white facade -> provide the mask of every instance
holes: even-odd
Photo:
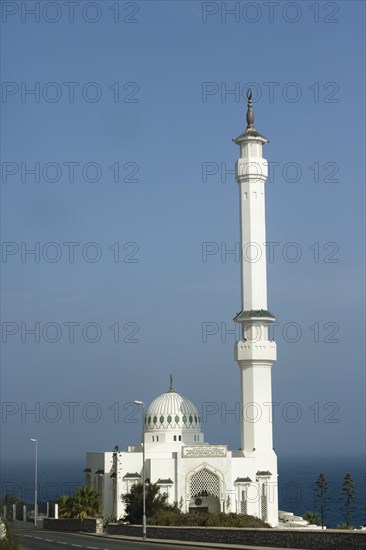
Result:
[[[235,141],[240,147],[240,157],[237,163],[237,176],[240,198],[240,226],[242,251],[241,270],[241,312],[234,318],[242,327],[242,340],[235,344],[235,357],[240,370],[241,406],[241,450],[229,451],[225,445],[211,445],[205,441],[201,429],[199,412],[191,401],[174,390],[171,382],[169,391],[156,398],[148,407],[145,414],[145,440],[146,478],[160,485],[161,491],[167,493],[169,503],[176,503],[184,513],[195,507],[201,510],[244,513],[262,518],[273,526],[278,525],[277,458],[273,450],[272,431],[271,367],[276,358],[276,344],[268,339],[268,323],[275,319],[267,309],[266,257],[264,250],[265,235],[265,198],[264,185],[267,175],[267,161],[262,158],[262,145],[268,141],[254,129],[250,92],[248,98],[247,129]],[[86,482],[98,490],[101,496],[104,517],[120,518],[124,516],[124,507],[121,496],[129,491],[132,484],[142,482],[142,443],[123,451],[87,453]]]
[[[190,400],[171,389],[158,397],[148,408],[145,414],[146,478],[160,485],[161,491],[167,493],[169,504],[177,503],[183,512],[187,512],[193,508],[211,511],[216,511],[245,513],[261,517],[273,525],[277,524],[277,492],[275,476],[270,472],[275,472],[276,465],[275,456],[265,460],[253,451],[249,453],[228,450],[226,445],[208,445],[200,428],[200,417],[197,409]],[[142,445],[139,444],[124,451],[87,453],[86,483],[92,486],[100,493],[104,517],[123,517],[125,512],[121,496],[129,491],[133,484],[141,482],[142,476]]]

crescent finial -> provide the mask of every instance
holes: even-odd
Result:
[[[251,88],[248,88],[247,93],[248,105],[246,117],[247,123],[247,128],[254,128],[254,114],[252,108],[252,92]]]

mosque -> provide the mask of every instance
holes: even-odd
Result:
[[[278,499],[277,460],[272,441],[272,413],[271,367],[276,358],[276,344],[268,337],[268,324],[276,319],[267,309],[265,205],[265,182],[268,170],[267,162],[262,156],[262,146],[269,141],[254,128],[254,114],[252,108],[252,93],[248,90],[247,128],[234,141],[240,148],[240,155],[236,165],[236,178],[239,186],[241,255],[241,310],[233,320],[241,325],[241,340],[235,343],[235,358],[240,371],[241,435],[241,449],[229,450],[225,444],[212,445],[207,442],[202,431],[199,411],[192,401],[174,390],[172,377],[168,391],[160,395],[145,409],[142,403],[144,418],[142,442],[121,452],[117,447],[111,452],[88,452],[85,473],[86,483],[96,489],[101,497],[103,516],[121,518],[125,513],[122,495],[130,491],[132,485],[142,482],[143,477],[159,485],[161,492],[167,493],[169,503],[175,503],[183,511],[233,512],[254,515],[274,526],[278,525]]]

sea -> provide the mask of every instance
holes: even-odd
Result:
[[[325,517],[325,525],[330,528],[336,527],[344,522],[344,510],[340,496],[342,484],[346,473],[351,473],[355,482],[356,496],[351,513],[351,523],[356,527],[366,524],[366,464],[365,457],[347,457],[341,458],[332,456],[327,458],[313,457],[303,458],[287,457],[279,457],[278,463],[279,475],[279,509],[301,516],[307,512],[319,512],[319,505],[316,495],[316,480],[320,473],[324,473],[329,485]],[[39,502],[53,501],[59,496],[73,494],[76,487],[83,484],[85,463],[81,460],[72,462],[39,462]],[[2,463],[0,472],[1,492],[1,499],[7,493],[14,494],[31,505],[34,498],[34,471],[31,465],[26,465],[17,459],[10,463]],[[45,505],[40,504],[40,512]]]
[[[344,509],[341,498],[342,483],[346,474],[350,472],[355,482],[355,497],[350,518],[350,523],[356,527],[366,524],[366,457],[338,457],[333,456],[329,457],[290,458],[290,457],[279,458],[278,462],[279,484],[279,509],[291,512],[300,516],[307,512],[315,512],[319,514],[319,501],[316,495],[316,481],[320,473],[324,473],[329,486],[326,496],[325,525],[330,528],[335,527],[344,523]]]

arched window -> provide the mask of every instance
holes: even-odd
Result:
[[[247,497],[246,492],[247,491],[243,490],[241,492],[240,512],[240,513],[245,514],[247,514]]]
[[[261,493],[261,518],[264,522],[268,520],[268,514],[267,495],[267,488],[265,483],[263,483]]]

